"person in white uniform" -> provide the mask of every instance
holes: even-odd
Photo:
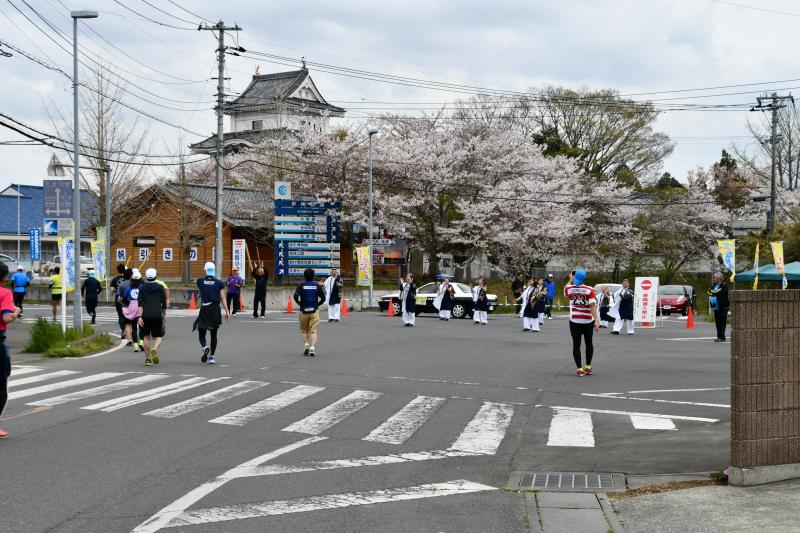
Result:
[[[404,327],[413,327],[415,323],[416,313],[416,293],[415,276],[413,273],[409,273],[406,278],[406,281],[400,286],[400,303]]]
[[[325,280],[324,285],[326,296],[326,303],[328,306],[328,322],[339,322],[340,318],[341,304],[341,293],[343,286],[343,282],[336,269],[332,267],[330,276]]]
[[[634,335],[634,311],[633,292],[630,288],[629,282],[626,278],[622,283],[623,287],[613,294],[614,305],[608,315],[614,318],[615,320],[612,335],[620,335],[623,325],[627,325],[627,335]]]

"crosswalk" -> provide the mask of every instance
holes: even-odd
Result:
[[[171,420],[216,406],[225,406],[227,402],[237,403],[229,411],[206,419],[206,423],[242,427],[279,412],[286,413],[288,407],[297,405],[298,418],[280,429],[287,432],[320,437],[349,419],[369,416],[360,414],[385,396],[380,392],[359,389],[344,393],[317,385],[280,382],[274,383],[250,379],[239,380],[226,376],[212,378],[187,375],[171,375],[166,373],[112,372],[84,373],[78,370],[47,371],[38,366],[24,365],[12,368],[9,400],[24,399],[29,406],[53,407],[71,404],[85,411],[112,413],[159,400],[163,405],[151,405],[139,415]],[[597,410],[558,406],[535,406],[551,408],[552,412],[546,445],[554,447],[596,447],[594,417],[607,414],[629,418],[633,431],[677,431],[676,420],[712,423],[717,419]],[[378,410],[372,410],[369,417],[374,426],[358,438],[365,441],[395,445],[407,443],[437,416],[451,416],[439,413],[451,398],[418,395],[405,400],[377,421],[372,420]],[[517,406],[498,402],[474,400],[480,404],[448,449],[469,454],[495,454],[507,433]],[[340,395],[335,399],[322,401],[316,400],[326,390],[325,398],[334,391]],[[169,401],[176,395],[184,396],[178,401]],[[188,391],[198,395],[185,398]],[[386,400],[380,412],[386,413]],[[307,409],[313,404],[317,410]]]

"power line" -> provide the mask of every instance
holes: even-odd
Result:
[[[168,28],[180,30],[193,31],[197,28],[191,28],[181,27],[161,22],[137,12],[124,4],[118,0],[114,0],[115,3],[139,17],[157,25]]]
[[[172,0],[168,0],[169,2],[183,11],[191,15],[210,23],[214,22],[210,20],[181,6],[181,5],[176,2]]]
[[[170,17],[182,22],[190,24],[194,24],[194,22],[181,18],[162,9],[154,5],[147,0],[140,0],[149,6],[154,9]]]
[[[776,14],[798,18],[800,18],[800,14],[793,13],[758,7],[742,4],[737,3],[724,0],[709,0],[712,2],[719,4],[728,5],[741,8]]]

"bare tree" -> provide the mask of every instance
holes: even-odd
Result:
[[[779,111],[777,129],[778,133],[777,146],[778,158],[776,162],[777,170],[777,185],[788,190],[797,190],[800,179],[800,115],[794,105],[790,105]],[[764,113],[757,119],[747,121],[747,127],[757,142],[758,149],[756,153],[759,160],[769,162],[772,156],[771,139],[771,114]]]

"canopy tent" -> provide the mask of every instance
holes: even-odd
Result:
[[[782,277],[773,263],[759,267],[759,281],[781,281]],[[800,281],[800,261],[796,261],[785,265],[785,274],[788,281]],[[753,282],[755,278],[755,272],[753,268],[736,274],[735,279],[736,282]]]

